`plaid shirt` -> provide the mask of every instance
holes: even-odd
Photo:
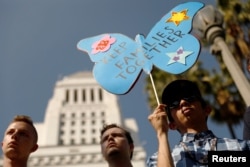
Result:
[[[179,145],[176,145],[172,152],[173,162],[174,160],[174,165],[177,167],[207,167],[207,157],[208,151],[249,151],[250,149],[250,140],[231,139],[225,138],[217,138],[210,130],[197,134],[193,134],[187,133],[182,136]],[[156,167],[157,165],[157,156],[157,152],[147,159],[147,167]]]

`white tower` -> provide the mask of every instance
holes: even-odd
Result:
[[[145,167],[146,152],[139,142],[137,125],[135,119],[122,119],[120,108],[119,108],[117,96],[114,95],[107,92],[101,88],[92,76],[92,72],[80,72],[65,77],[56,83],[53,96],[49,101],[45,115],[45,119],[43,123],[35,123],[39,136],[38,145],[39,143],[39,148],[36,152],[31,154],[28,166],[33,167],[106,167],[107,163],[103,159],[101,153],[99,142],[100,142],[100,130],[104,123],[116,123],[126,128],[130,131],[135,143],[135,148],[132,162],[135,167]]]

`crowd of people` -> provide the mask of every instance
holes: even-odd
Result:
[[[156,137],[158,142],[158,146],[155,153],[148,158],[146,163],[148,167],[173,167],[208,166],[209,162],[208,155],[210,151],[250,151],[250,107],[247,108],[244,117],[243,139],[231,139],[218,137],[207,125],[207,120],[211,111],[211,107],[204,100],[198,87],[194,82],[187,80],[175,80],[167,85],[163,91],[162,96],[162,101],[148,117],[149,121],[156,132]],[[6,130],[2,141],[3,163],[3,167],[26,167],[30,154],[38,149],[38,134],[31,118],[24,115],[17,115],[10,123]],[[134,145],[130,132],[123,127],[113,123],[103,127],[100,132],[100,140],[101,152],[109,167],[132,167],[132,161]],[[181,135],[180,142],[171,150],[169,143],[169,138],[168,134],[169,130],[175,130]]]

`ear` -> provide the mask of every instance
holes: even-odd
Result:
[[[134,145],[135,144],[131,143],[129,144],[130,150],[130,158],[129,156],[130,160],[133,158]]]
[[[134,149],[134,144],[130,144],[130,149],[132,153]]]
[[[172,130],[177,130],[177,127],[175,123],[173,122],[169,122],[169,128]]]
[[[31,150],[31,152],[35,152],[38,148],[39,147],[38,144],[35,144]]]
[[[208,115],[210,114],[212,110],[210,106],[207,105],[204,110],[205,110],[206,116],[210,116]]]

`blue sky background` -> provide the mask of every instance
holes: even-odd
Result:
[[[43,120],[48,101],[52,96],[54,85],[58,79],[66,75],[85,70],[91,71],[93,66],[87,54],[84,54],[75,48],[78,41],[84,38],[105,33],[121,33],[133,38],[139,33],[147,35],[156,22],[174,7],[178,4],[186,1],[182,0],[75,0],[0,0],[0,124],[0,138],[2,139],[4,131],[13,116],[19,114],[23,114],[31,116],[35,122],[42,122]],[[156,134],[148,122],[147,117],[150,112],[147,102],[147,96],[144,90],[144,86],[146,74],[143,73],[136,85],[128,94],[119,96],[119,100],[122,111],[122,115],[127,118],[134,117],[137,121],[140,132],[139,134],[140,138],[143,143],[148,155],[152,154],[157,148]],[[231,137],[225,124],[217,124],[209,120],[208,123],[210,128],[220,137]],[[213,56],[209,54],[206,49],[202,49],[200,59],[206,67],[215,67],[216,63]],[[173,146],[179,139],[179,134],[174,131],[170,131],[170,145]],[[237,137],[241,139],[242,133],[242,123],[235,128]],[[215,4],[215,1],[199,1],[203,2]]]

